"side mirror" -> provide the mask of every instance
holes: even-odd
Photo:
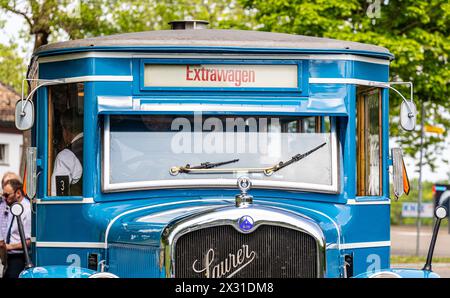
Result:
[[[435,210],[435,216],[437,220],[436,221],[433,230],[432,238],[430,244],[427,256],[426,262],[422,270],[428,271],[432,271],[432,261],[436,243],[440,227],[441,221],[448,216],[448,213],[447,208],[442,205],[438,205]]]
[[[32,101],[26,100],[20,100],[16,102],[15,111],[15,124],[17,128],[18,129],[23,131],[29,129],[33,126],[34,122],[34,105]]]
[[[447,209],[443,206],[438,206],[435,210],[435,215],[437,219],[443,219],[447,217],[448,215]]]
[[[407,131],[412,131],[415,129],[417,114],[417,110],[416,106],[413,101],[403,100],[400,107],[400,124],[403,129]]]
[[[29,198],[32,199],[34,198],[36,194],[37,182],[37,148],[35,147],[28,147],[26,153],[26,193]]]
[[[392,148],[393,170],[393,186],[394,194],[397,198],[404,194],[408,195],[410,190],[410,185],[409,180],[404,162],[401,149],[399,148]]]

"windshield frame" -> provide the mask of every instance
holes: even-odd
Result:
[[[160,180],[132,182],[111,183],[110,180],[110,144],[110,117],[115,115],[104,114],[104,116],[102,153],[101,160],[102,169],[101,186],[102,192],[107,193],[130,191],[143,190],[171,189],[198,188],[236,188],[236,179],[232,178],[226,179],[213,179],[209,178],[205,179]],[[330,115],[331,166],[332,167],[331,174],[331,185],[318,184],[299,182],[289,182],[252,179],[252,188],[261,189],[270,189],[296,191],[302,191],[324,193],[338,194],[340,189],[340,176],[339,147],[339,141],[336,130],[336,117]]]

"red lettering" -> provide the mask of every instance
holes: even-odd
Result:
[[[251,82],[255,82],[255,72],[254,70],[250,70],[249,73],[249,80],[247,81]]]
[[[194,80],[196,80],[200,81],[200,73],[201,69],[197,69],[199,68],[195,69],[194,68],[195,75]]]
[[[210,79],[212,81],[217,81],[217,69],[211,69],[212,73]]]
[[[222,81],[222,80],[225,76],[225,70],[219,70],[218,73],[217,77],[219,82]]]
[[[205,68],[202,67],[201,69],[202,75],[202,79],[201,77],[202,81],[208,81],[208,77],[205,78]]]
[[[244,83],[248,82],[248,71],[246,70],[245,69],[242,73],[242,82],[244,82]]]
[[[190,76],[191,72],[192,74],[193,72],[194,71],[190,70],[190,66],[188,64],[186,67],[186,80],[190,81],[193,80]]]
[[[186,80],[188,81],[227,82],[234,83],[234,86],[240,87],[243,83],[251,83],[255,82],[256,78],[256,73],[254,70],[230,69],[222,69],[210,68],[212,69],[202,67],[197,69],[195,66],[186,65]]]

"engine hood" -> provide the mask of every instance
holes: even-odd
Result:
[[[209,200],[172,201],[158,206],[150,205],[128,210],[117,216],[110,222],[105,234],[105,244],[116,243],[160,247],[163,236],[180,223],[186,222],[185,229],[192,223],[188,220],[196,218],[196,224],[207,226],[209,222],[215,221],[217,226],[217,220],[221,220],[225,224],[232,225],[237,229],[239,228],[237,222],[242,216],[249,215],[256,220],[254,228],[249,232],[253,231],[263,224],[273,220],[278,215],[282,216],[278,220],[295,228],[296,219],[318,227],[322,235],[313,235],[317,238],[323,237],[327,246],[339,246],[340,238],[339,228],[335,221],[326,212],[318,211],[322,208],[313,208],[285,202],[260,201],[247,208],[235,207],[235,201],[223,199],[207,199]],[[322,204],[324,208],[336,209],[332,213],[341,213],[339,205]]]

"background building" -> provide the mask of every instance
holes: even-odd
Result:
[[[5,172],[12,171],[19,174],[21,160],[23,140],[23,133],[15,128],[14,115],[15,103],[21,96],[13,89],[4,83],[0,82],[0,179]]]

